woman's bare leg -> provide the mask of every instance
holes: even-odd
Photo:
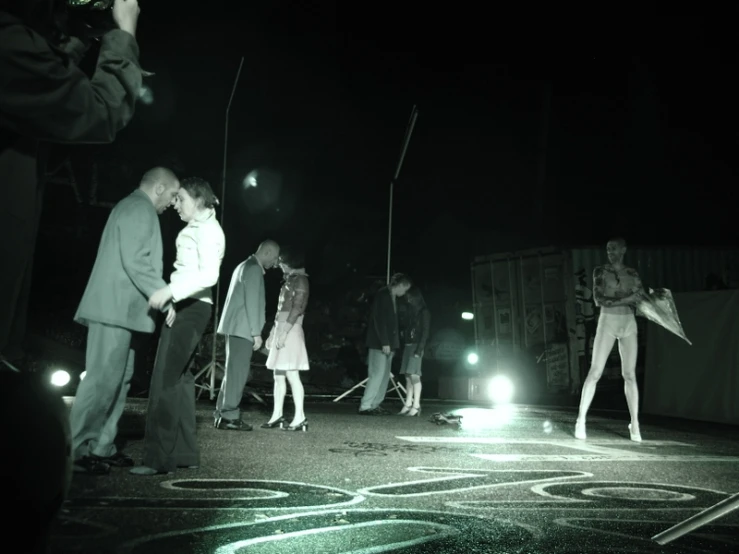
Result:
[[[294,403],[295,409],[294,417],[289,426],[294,426],[301,424],[305,420],[304,407],[304,388],[300,376],[300,372],[297,370],[290,370],[285,372],[288,383],[289,382]]]
[[[283,409],[286,392],[286,380],[284,375],[277,375],[275,372],[274,377],[273,400],[273,413],[269,423],[279,420],[283,415]]]
[[[422,386],[421,380],[419,375],[411,375],[411,380],[413,392],[413,407],[417,409],[420,408],[420,400],[421,396]]]

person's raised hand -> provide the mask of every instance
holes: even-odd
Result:
[[[136,35],[137,24],[140,12],[140,8],[137,0],[115,0],[112,9],[112,15],[114,20],[120,29],[129,33],[135,37]]]

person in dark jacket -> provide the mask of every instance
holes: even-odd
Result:
[[[142,83],[138,46],[135,37],[139,11],[138,0],[114,0],[112,17],[118,27],[102,35],[96,70],[90,79],[75,65],[86,49],[81,40],[65,36],[56,23],[66,3],[53,0],[0,0],[0,179],[4,199],[0,207],[0,256],[4,268],[0,276],[0,363],[22,364],[25,354],[23,350],[33,257],[42,202],[43,183],[46,172],[45,146],[51,143],[83,144],[112,142],[117,134],[132,119]]]
[[[367,331],[366,345],[369,349],[368,356],[368,377],[363,397],[360,404],[359,415],[372,415],[386,413],[380,406],[386,395],[394,352],[400,347],[397,311],[397,298],[402,297],[412,285],[410,278],[406,275],[398,273],[392,276],[388,285],[377,292],[372,306]]]
[[[411,287],[405,296],[408,306],[408,325],[405,331],[405,342],[401,365],[400,374],[405,375],[407,395],[399,415],[412,416],[417,416],[421,413],[420,400],[422,386],[421,381],[421,372],[422,360],[430,328],[430,314],[420,290],[416,287]]]

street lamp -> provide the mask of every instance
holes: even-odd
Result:
[[[462,312],[461,316],[463,320],[465,320],[469,321],[474,319],[474,314],[470,312]]]

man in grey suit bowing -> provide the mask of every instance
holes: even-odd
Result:
[[[114,442],[133,374],[136,340],[138,333],[152,333],[155,329],[157,312],[150,309],[148,301],[152,293],[167,285],[163,278],[162,239],[158,216],[172,204],[180,186],[177,178],[169,169],[158,167],[145,172],[138,189],[122,200],[113,208],[104,229],[93,269],[74,320],[88,327],[85,376],[79,385],[71,412],[72,447],[75,471],[96,474],[108,474],[111,465],[122,467],[133,465],[133,459],[116,449]],[[171,304],[165,308],[167,325],[171,325],[176,314]]]
[[[226,336],[226,356],[225,373],[218,397],[214,415],[216,428],[227,430],[252,430],[252,426],[241,421],[239,406],[243,395],[244,387],[248,379],[252,353],[262,347],[262,330],[266,320],[264,274],[266,270],[275,266],[279,257],[280,246],[272,240],[266,240],[259,245],[257,252],[236,267],[232,276],[222,316],[217,329],[217,333]]]

